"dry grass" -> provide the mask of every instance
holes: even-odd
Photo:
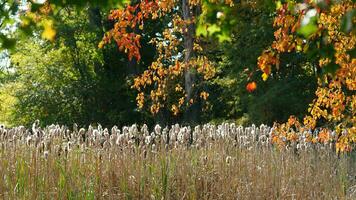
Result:
[[[15,140],[3,140],[0,147],[0,198],[5,199],[356,199],[356,157],[352,155],[343,155],[338,157],[333,150],[326,148],[310,148],[306,150],[296,152],[292,150],[280,151],[271,146],[252,145],[247,148],[241,147],[231,142],[224,140],[217,140],[209,145],[202,147],[195,147],[181,146],[177,148],[169,148],[163,145],[157,145],[153,151],[151,147],[138,145],[129,148],[117,146],[108,149],[91,147],[82,148],[78,145],[67,151],[55,151],[55,144],[64,141],[55,139],[49,152],[44,152],[37,146],[30,146]]]

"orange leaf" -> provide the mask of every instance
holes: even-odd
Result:
[[[246,89],[248,92],[254,92],[252,91],[256,90],[257,86],[256,82],[251,82],[247,84]]]

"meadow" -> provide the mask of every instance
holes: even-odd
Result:
[[[81,199],[149,199],[153,200],[172,199],[249,199],[253,200],[288,199],[337,199],[356,200],[356,0],[322,0],[312,1],[286,0],[22,0],[0,0],[0,199]]]
[[[134,125],[120,128],[115,126],[110,129],[103,128],[99,125],[83,128],[54,125],[40,128],[36,122],[30,130],[22,127],[7,128],[0,127],[0,198],[5,199],[356,199],[356,156],[352,153],[337,154],[332,144],[314,144],[300,143],[281,149],[270,143],[272,128],[264,125],[245,127],[225,123],[218,125],[207,124],[194,127],[175,125],[163,128],[158,125],[151,127]]]

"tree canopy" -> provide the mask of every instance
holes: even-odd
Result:
[[[1,56],[11,62],[3,61],[0,76],[1,121],[12,125],[29,124],[38,118],[43,123],[79,123],[84,125],[95,122],[108,125],[132,123],[154,123],[168,124],[179,122],[190,124],[231,120],[241,124],[261,123],[272,124],[279,121],[273,141],[281,145],[294,139],[294,129],[308,131],[319,129],[335,130],[338,151],[348,151],[356,141],[356,65],[355,52],[356,38],[355,34],[356,4],[354,0],[331,1],[266,0],[178,0],[151,0],[63,1],[59,0],[35,1],[0,1],[0,45],[3,52]]]

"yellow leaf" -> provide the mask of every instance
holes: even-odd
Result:
[[[301,45],[297,45],[296,50],[298,51],[296,52],[301,52],[303,49]]]
[[[42,38],[45,39],[52,41],[53,41],[56,35],[56,31],[53,27],[53,21],[51,20],[45,20],[43,24],[44,30],[42,34]]]
[[[263,81],[266,81],[268,79],[269,75],[265,73],[263,73],[262,76]]]
[[[104,46],[104,42],[103,41],[99,42],[98,47],[98,48],[102,49]]]
[[[277,1],[276,4],[276,9],[279,10],[282,6],[282,5],[281,1]]]

